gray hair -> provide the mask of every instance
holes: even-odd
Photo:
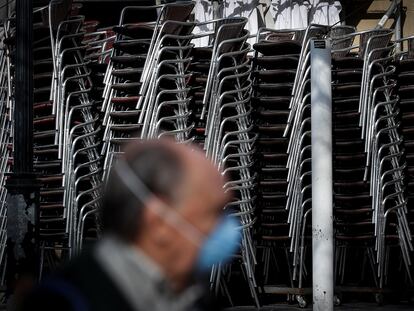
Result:
[[[100,210],[100,218],[104,233],[109,233],[114,234],[126,241],[134,241],[137,237],[139,233],[140,221],[142,210],[149,195],[156,195],[167,201],[173,201],[177,186],[181,184],[183,179],[183,165],[178,153],[166,144],[154,142],[145,142],[143,143],[136,143],[127,147],[125,154],[122,160],[126,162],[132,173],[143,182],[150,192],[143,195],[147,197],[138,198],[133,194],[120,176],[116,172],[112,171],[110,175],[104,191],[102,206]]]

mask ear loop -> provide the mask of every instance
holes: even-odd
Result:
[[[141,203],[145,204],[146,198],[152,197],[156,200],[158,204],[152,204],[149,208],[155,213],[181,232],[186,231],[185,237],[198,247],[201,246],[206,237],[202,232],[176,212],[172,211],[170,207],[163,202],[153,193],[147,187],[140,178],[133,173],[131,168],[125,160],[119,159],[115,167],[115,171],[123,183],[134,195]]]

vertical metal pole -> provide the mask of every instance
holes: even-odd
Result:
[[[331,44],[329,40],[313,40],[311,44],[311,118],[312,130],[311,134],[312,168],[312,249],[313,271],[313,311],[333,311],[334,284],[333,263],[334,259],[333,244],[333,199],[332,158],[332,101],[331,78]]]
[[[381,19],[376,26],[376,29],[379,29],[384,27],[386,23],[389,19],[395,12],[398,9],[401,4],[402,0],[393,0],[383,17]]]
[[[32,54],[33,30],[33,11],[32,0],[16,0],[16,38],[15,61],[15,75],[14,110],[13,121],[14,125],[13,170],[7,181],[6,186],[9,192],[7,218],[8,225],[7,230],[8,237],[7,244],[7,289],[9,294],[13,293],[15,284],[24,278],[36,279],[38,266],[38,208],[39,188],[33,170],[33,58]]]
[[[402,24],[402,19],[403,5],[402,0],[398,5],[397,11],[396,14],[395,34],[395,40],[400,40],[402,37],[402,31],[403,33]],[[397,52],[401,52],[402,50],[402,44],[399,42],[396,45],[396,50]]]

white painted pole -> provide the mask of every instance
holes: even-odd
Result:
[[[312,146],[312,247],[313,273],[313,311],[333,311],[334,281],[333,263],[334,259],[333,234],[333,200],[332,159],[332,100],[331,77],[331,45],[330,40],[313,40],[311,46],[311,118],[312,130],[311,134]]]

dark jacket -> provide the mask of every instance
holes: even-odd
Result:
[[[62,311],[104,311],[115,310],[134,311],[122,294],[112,281],[102,269],[92,254],[89,251],[73,261],[64,268],[49,277],[45,278],[39,285],[25,300],[23,304],[23,310]]]
[[[55,311],[107,311],[112,310],[135,311],[123,294],[102,268],[91,252],[87,252],[71,262],[65,267],[51,276],[44,279],[25,299],[22,305],[22,311],[30,310]],[[218,306],[214,304],[208,295],[204,295],[197,303],[194,309],[203,311],[212,310],[219,310]],[[141,311],[149,311],[152,309],[149,308]]]

